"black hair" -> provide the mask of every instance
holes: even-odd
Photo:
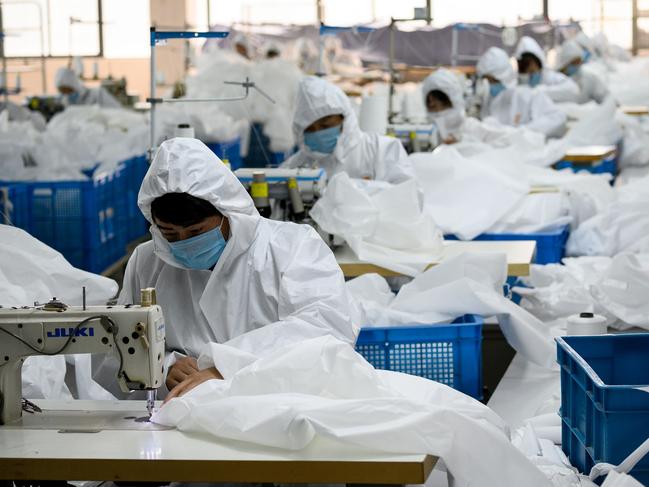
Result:
[[[197,224],[209,217],[216,216],[221,216],[221,214],[211,203],[206,200],[198,198],[186,193],[167,193],[157,198],[152,202],[151,211],[153,218],[162,222],[185,227]]]
[[[518,64],[518,73],[527,73],[530,66],[533,63],[537,64],[540,69],[542,69],[543,65],[540,59],[536,55],[526,52],[521,55],[520,59],[517,60]]]
[[[427,95],[427,101],[429,97],[432,97],[436,99],[446,107],[452,109],[453,105],[451,101],[447,95],[443,92],[439,90],[431,90]]]

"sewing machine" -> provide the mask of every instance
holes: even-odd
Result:
[[[119,369],[116,378],[122,391],[148,390],[147,410],[151,415],[155,398],[155,392],[163,383],[163,365],[165,354],[165,326],[161,308],[155,304],[155,290],[146,288],[142,293],[142,306],[68,306],[54,298],[46,304],[20,308],[0,308],[0,424],[8,424],[20,419],[23,410],[21,375],[22,365],[26,357],[42,355],[77,354],[115,354],[119,359]]]
[[[301,168],[297,169],[275,168],[242,168],[235,171],[235,174],[239,180],[249,191],[257,208],[262,216],[271,217],[275,219],[308,223],[308,211],[313,205],[323,192],[326,185],[326,173],[322,168],[316,169]]]

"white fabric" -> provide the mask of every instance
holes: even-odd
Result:
[[[503,124],[518,127],[522,127],[539,132],[549,137],[562,135],[565,131],[566,117],[543,91],[525,86],[516,86],[507,89],[489,101],[483,109],[482,118],[493,117]]]
[[[173,400],[152,416],[154,422],[175,426],[182,431],[204,434],[288,450],[303,450],[316,436],[369,450],[399,453],[427,453],[441,457],[454,478],[454,485],[461,487],[472,485],[511,485],[544,486],[552,484],[509,443],[504,423],[484,405],[443,385],[412,376],[374,369],[348,345],[330,337],[320,337],[273,353],[252,363],[224,381],[208,381],[181,398]],[[200,362],[219,364],[233,358],[225,346],[207,347]]]
[[[344,287],[344,278],[330,250],[310,226],[268,220],[259,216],[248,193],[235,176],[204,144],[194,139],[175,138],[162,144],[142,184],[138,199],[138,205],[147,219],[151,222],[151,204],[158,197],[170,192],[184,192],[212,203],[229,221],[231,234],[223,253],[213,270],[188,270],[177,263],[171,254],[169,245],[154,224],[150,229],[154,240],[138,246],[128,263],[119,303],[139,302],[139,290],[144,287],[155,287],[159,303],[165,316],[167,350],[197,357],[205,343],[220,343],[236,350],[241,361],[259,358],[288,343],[328,334],[352,343],[355,337],[353,310]],[[241,364],[232,362],[219,369],[224,376],[232,375]]]
[[[10,101],[5,103],[4,101],[0,103],[0,112],[6,111],[8,115],[8,120],[15,122],[23,122],[27,121],[31,123],[34,128],[39,131],[45,130],[47,123],[43,115],[37,111],[33,111],[25,107],[16,104]]]
[[[293,127],[294,135],[300,150],[285,162],[282,167],[309,167],[318,166],[324,168],[329,178],[341,172],[345,172],[352,178],[368,179],[398,183],[409,179],[412,175],[404,148],[398,139],[362,132],[358,126],[357,118],[347,97],[339,88],[323,79],[309,76],[302,79],[299,85]],[[304,130],[314,122],[324,117],[337,114],[343,115],[344,119],[341,134],[333,153],[329,155],[312,152],[304,143]]]
[[[70,265],[62,255],[31,236],[23,230],[5,225],[0,225],[0,306],[32,306],[35,302],[44,303],[55,297],[69,305],[82,305],[82,287],[86,286],[87,305],[102,305],[115,296],[118,290],[117,283],[110,279],[77,269]],[[22,372],[23,396],[29,398],[62,399],[72,399],[72,395],[65,382],[66,368],[66,356],[59,355],[50,357],[42,356],[28,357],[23,365]],[[90,379],[89,355],[72,355],[67,357],[68,361],[74,365],[78,398],[99,400],[113,397]]]
[[[627,329],[636,326],[649,329],[646,318],[649,309],[645,297],[649,289],[649,255],[621,253],[613,258],[603,257],[564,258],[564,265],[553,264],[545,266],[533,266],[530,277],[522,280],[531,288],[515,288],[524,298],[522,306],[540,319],[546,321],[561,319],[565,329],[565,321],[569,316],[583,312],[592,312],[607,318],[607,325],[620,329]]]
[[[445,234],[454,234],[460,238],[470,240],[483,233],[516,206],[520,204],[528,193],[530,188],[526,183],[519,180],[480,162],[462,157],[452,146],[445,146],[432,153],[414,153],[410,157],[416,176],[424,195],[424,208],[429,213]]]
[[[350,179],[347,174],[341,173],[331,179],[323,195],[316,203],[310,212],[310,216],[324,232],[343,237],[361,261],[368,262],[408,275],[414,275],[424,270],[430,262],[441,255],[443,242],[442,235],[430,215],[422,211],[416,182],[412,179],[396,185],[385,183]]]
[[[385,326],[405,324],[449,322],[459,316],[470,313],[489,317],[497,314],[502,331],[510,345],[529,360],[548,368],[554,367],[555,357],[555,345],[547,327],[539,320],[503,296],[502,288],[507,274],[507,263],[505,254],[464,254],[447,260],[417,276],[410,283],[403,285],[396,297],[390,300],[383,278],[376,275],[362,276],[348,283],[348,288],[356,300],[363,315],[363,325]]]
[[[602,487],[643,487],[643,484],[633,478],[632,476],[625,473],[618,473],[614,471],[610,471],[610,472],[607,476],[605,481],[602,485]]]
[[[615,189],[614,202],[580,225],[571,235],[566,248],[568,255],[575,256],[584,255],[613,256],[623,251],[638,252],[649,252],[649,194],[646,189],[649,182],[649,176]]]

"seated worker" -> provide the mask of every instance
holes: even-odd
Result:
[[[579,89],[576,83],[564,74],[552,70],[545,66],[546,62],[544,51],[538,43],[530,37],[524,36],[519,41],[515,54],[518,64],[519,84],[543,89],[553,102],[568,102],[575,101],[579,94]]]
[[[544,134],[548,136],[561,136],[565,131],[566,115],[560,111],[543,91],[533,89],[528,86],[516,86],[516,77],[506,52],[499,48],[491,47],[479,60],[477,66],[478,77],[482,78],[488,82],[488,93],[482,107],[481,118],[493,117],[503,124],[518,127],[524,127]]]
[[[422,91],[429,121],[436,125],[442,142],[446,144],[451,144],[459,141],[465,120],[464,89],[457,75],[446,69],[441,68],[430,74],[423,82]]]
[[[580,93],[575,101],[581,104],[586,103],[593,100],[601,104],[610,93],[607,87],[598,76],[591,72],[583,69],[584,59],[586,51],[574,40],[568,40],[562,45],[557,57],[557,69],[573,79],[578,85],[580,89]]]
[[[279,347],[302,340],[329,334],[352,344],[356,336],[354,310],[346,290],[343,275],[332,252],[311,226],[270,220],[260,217],[249,194],[236,177],[203,142],[190,138],[173,138],[161,145],[142,183],[137,203],[151,226],[152,240],[138,246],[128,262],[119,299],[120,304],[139,303],[140,288],[154,287],[165,318],[167,355],[166,360],[166,386],[175,396],[206,380],[230,376],[243,363],[249,362]],[[199,370],[196,359],[207,343],[218,343],[235,348],[241,359],[238,364],[228,364],[220,370],[213,368]],[[119,394],[114,384],[116,360],[95,369],[93,376],[101,385]]]
[[[109,92],[102,87],[89,88],[84,85],[74,71],[68,68],[60,68],[57,72],[55,78],[55,85],[59,92],[63,97],[63,101],[65,105],[97,105],[109,108],[118,108],[122,106]]]
[[[281,49],[279,45],[271,40],[264,48],[264,59],[273,59],[281,57]]]
[[[399,183],[411,178],[412,170],[405,151],[400,141],[394,138],[362,132],[348,97],[336,86],[320,78],[308,76],[300,81],[293,124],[293,131],[299,146],[299,151],[283,163],[282,167],[290,168],[303,167],[323,167],[329,178],[340,172],[345,172],[352,178],[367,179]]]

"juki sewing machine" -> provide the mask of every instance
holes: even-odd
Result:
[[[121,389],[125,392],[136,390],[148,390],[147,410],[151,415],[157,390],[163,383],[163,366],[165,354],[165,325],[161,308],[155,304],[155,289],[143,289],[141,305],[89,306],[68,306],[55,298],[45,304],[19,308],[0,308],[0,424],[9,424],[21,418],[23,408],[21,374],[23,362],[28,356],[70,354],[115,354],[119,360],[119,367],[116,378]]]

